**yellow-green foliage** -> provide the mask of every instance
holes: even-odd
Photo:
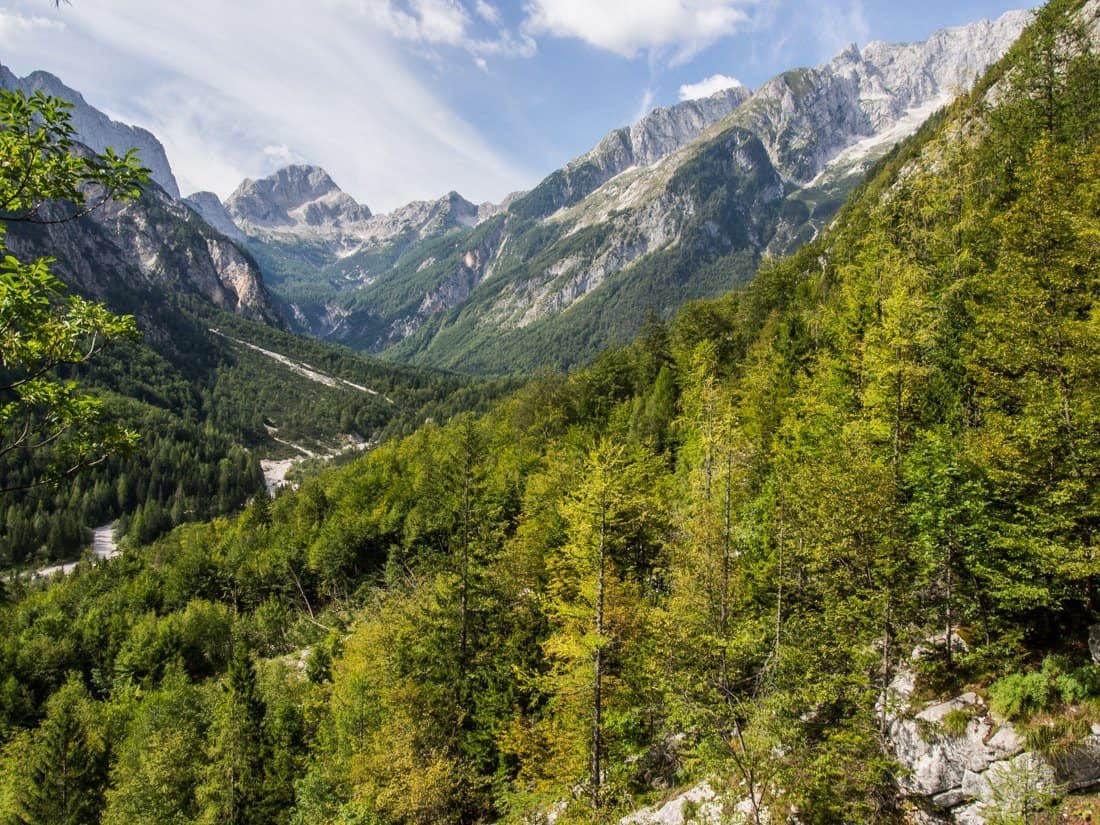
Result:
[[[1020,669],[1054,645],[1079,646],[1094,620],[1096,491],[1100,488],[1100,140],[1095,58],[1048,44],[1080,43],[1059,0],[1000,68],[996,110],[978,87],[885,161],[825,235],[792,258],[770,264],[746,292],[688,307],[672,322],[571,376],[541,375],[486,414],[430,423],[235,519],[177,530],[159,542],[49,588],[16,584],[0,612],[0,717],[6,742],[0,799],[38,799],[50,789],[19,777],[13,762],[32,745],[47,760],[58,721],[84,720],[79,757],[95,794],[88,809],[120,819],[139,807],[144,785],[158,817],[173,801],[197,821],[276,822],[387,825],[534,821],[554,810],[567,822],[614,822],[642,796],[711,775],[727,778],[732,795],[752,793],[775,817],[817,823],[884,821],[894,786],[877,698],[918,643],[961,627],[969,646],[938,664],[955,678],[1019,671],[993,685],[994,704],[1010,717],[1095,695],[1095,671],[1052,658],[1034,674]],[[1036,94],[1048,87],[1066,104],[1050,109]],[[201,731],[184,733],[196,705]]]

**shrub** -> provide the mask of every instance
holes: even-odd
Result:
[[[941,727],[948,736],[955,738],[962,736],[966,731],[968,725],[973,716],[973,712],[966,708],[957,708],[948,712],[940,721]]]
[[[1052,694],[1050,680],[1040,671],[1028,673],[1014,673],[1004,677],[990,686],[991,707],[1007,719],[1020,719],[1049,706]]]
[[[1010,674],[992,684],[989,689],[992,708],[1007,719],[1023,719],[1038,711],[1049,710],[1057,704],[1069,705],[1081,703],[1094,696],[1100,696],[1100,667],[1094,664],[1073,667],[1071,662],[1064,657],[1052,655],[1045,658],[1040,669],[1032,672]]]

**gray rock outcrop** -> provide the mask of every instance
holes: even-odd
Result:
[[[1052,760],[1026,748],[1025,741],[1012,724],[996,717],[979,696],[969,692],[943,702],[931,703],[914,713],[908,710],[913,690],[913,675],[903,672],[892,683],[887,699],[889,741],[903,772],[897,780],[903,794],[918,805],[926,822],[946,821],[972,825],[982,824],[993,810],[1016,809],[1041,799],[1051,799],[1100,783],[1100,729]]]
[[[173,199],[159,188],[148,188],[136,201],[110,202],[76,220],[46,226],[26,223],[9,225],[6,246],[17,256],[25,259],[45,255],[55,258],[54,271],[73,289],[126,311],[132,311],[133,302],[162,291],[195,293],[217,306],[248,318],[280,326],[284,323],[254,261],[232,241],[214,230],[184,203]],[[51,218],[63,217],[64,207],[52,206]]]

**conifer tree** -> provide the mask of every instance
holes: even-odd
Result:
[[[106,763],[103,743],[95,729],[91,699],[81,681],[75,675],[50,699],[46,717],[32,738],[29,749],[20,768],[22,776],[16,792],[15,821],[21,825],[92,825],[99,821],[106,775]]]
[[[627,691],[621,663],[641,634],[644,611],[636,582],[631,580],[631,551],[646,553],[644,547],[660,529],[656,467],[649,453],[630,454],[624,446],[606,438],[593,445],[585,455],[576,488],[560,506],[567,529],[567,541],[552,561],[548,608],[553,629],[543,646],[552,666],[546,682],[558,723],[566,726],[553,768],[560,779],[584,777],[589,809],[598,812],[608,806],[609,748],[607,713]]]
[[[265,706],[257,690],[254,668],[247,648],[242,644],[238,644],[229,663],[224,692],[213,719],[207,753],[209,762],[205,779],[198,792],[202,810],[199,821],[213,825],[261,825],[275,821],[276,812],[271,809],[266,796],[265,768],[268,756],[264,726]]]

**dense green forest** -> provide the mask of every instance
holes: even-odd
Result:
[[[17,450],[0,457],[0,472],[6,487],[27,488],[0,501],[6,528],[0,538],[0,568],[75,557],[89,541],[89,527],[120,518],[119,533],[142,543],[178,524],[236,512],[263,487],[260,458],[295,454],[293,449],[272,439],[269,427],[283,440],[323,454],[338,446],[341,435],[369,441],[409,432],[427,418],[445,419],[461,410],[478,409],[514,385],[510,381],[487,382],[429,370],[391,366],[338,347],[303,338],[214,309],[199,298],[159,290],[146,296],[128,295],[112,303],[124,311],[155,314],[148,324],[156,330],[151,340],[121,341],[67,373],[104,400],[106,417],[140,434],[131,448],[83,472],[69,484],[35,486],[55,457],[50,450]],[[238,341],[247,342],[376,391],[370,394],[347,385],[325,387],[284,367]]]
[[[16,823],[458,823],[613,822],[640,803],[703,778],[770,811],[770,821],[833,823],[901,821],[879,695],[899,667],[916,667],[920,696],[943,695],[969,684],[1046,743],[1058,743],[1100,718],[1100,671],[1088,662],[1087,627],[1099,618],[1096,540],[1100,502],[1100,66],[1073,14],[1080,2],[1051,0],[1000,66],[883,161],[851,198],[831,230],[792,257],[767,264],[749,287],[719,300],[689,304],[668,325],[652,322],[637,340],[571,375],[541,374],[484,413],[442,416],[271,501],[257,495],[240,516],[181,526],[153,543],[53,584],[10,582],[0,611],[0,821]],[[939,635],[933,654],[912,662],[909,651]]]

